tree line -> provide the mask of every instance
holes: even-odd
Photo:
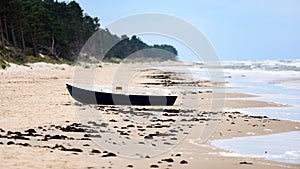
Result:
[[[77,56],[83,46],[90,36],[100,29],[105,35],[108,39],[121,40],[122,44],[113,48],[107,57],[111,57],[124,58],[124,56],[136,51],[147,48],[159,48],[171,52],[177,56],[177,52],[175,48],[169,45],[158,45],[150,46],[143,42],[135,36],[130,39],[127,37],[124,38],[113,35],[107,30],[101,29],[98,17],[92,17],[86,14],[84,14],[82,9],[78,3],[74,1],[66,2],[59,2],[55,0],[0,0],[0,48],[5,49],[8,45],[19,51],[19,57],[30,55],[37,57],[44,55],[56,59],[74,60]]]
[[[153,44],[155,45],[149,45],[145,43],[139,38],[135,35],[130,38],[124,35],[123,34],[120,41],[116,44],[106,53],[104,58],[107,59],[113,58],[126,59],[124,58],[130,59],[134,59],[138,58],[143,59],[147,59],[147,58],[159,60],[176,60],[177,52],[177,51],[173,46],[164,44],[162,45]]]
[[[27,55],[31,55],[38,56],[39,52],[54,57],[61,57],[71,61],[87,39],[100,27],[99,20],[97,17],[93,18],[88,15],[84,14],[79,4],[74,1],[68,3],[64,2],[59,2],[52,0],[1,0],[0,3],[1,12],[0,17],[0,37],[2,46],[9,45],[22,50]]]

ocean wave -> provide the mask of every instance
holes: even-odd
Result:
[[[296,59],[298,60],[273,60],[253,61],[223,61],[222,64],[223,68],[226,69],[233,69],[252,70],[258,70],[277,71],[295,71],[300,72],[300,60]]]

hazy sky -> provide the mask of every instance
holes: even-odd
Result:
[[[214,0],[191,0],[187,1],[179,0],[121,0],[76,0],[84,10],[84,12],[90,15],[99,17],[102,27],[116,20],[129,15],[147,12],[153,12],[173,15],[185,20],[198,28],[203,33],[204,33],[214,46],[221,60],[258,60],[281,59],[300,59],[300,0]],[[182,56],[186,54],[184,50],[181,51],[179,46],[179,52]]]

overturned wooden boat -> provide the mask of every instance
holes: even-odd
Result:
[[[145,88],[128,88],[124,89],[121,87],[115,87],[113,91],[111,87],[106,87],[93,85],[73,84],[65,84],[71,96],[77,101],[86,104],[112,105],[125,105],[148,106],[170,106],[174,104],[177,98],[177,95],[171,95],[170,90],[164,89],[156,89],[156,90]]]

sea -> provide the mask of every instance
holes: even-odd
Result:
[[[222,63],[225,76],[229,84],[236,87],[230,89],[226,89],[227,92],[237,92],[258,95],[258,97],[253,97],[247,99],[251,100],[255,100],[279,103],[287,106],[285,107],[244,108],[230,111],[239,111],[245,114],[265,116],[282,120],[287,120],[300,122],[300,60],[266,60],[262,61],[228,61]],[[300,131],[293,131],[284,133],[261,136],[253,136],[229,139],[212,141],[212,145],[225,149],[230,151],[220,153],[221,155],[228,156],[262,157],[269,160],[287,163],[300,164]]]
[[[250,108],[232,109],[224,107],[224,111],[238,111],[245,114],[260,116],[269,116],[267,117],[283,120],[287,120],[300,122],[300,60],[264,60],[260,61],[225,61],[221,62],[226,84],[227,85],[226,92],[243,93],[254,95],[257,97],[242,98],[245,99],[279,103],[285,105],[284,107],[268,107]],[[300,164],[300,130],[296,129],[297,131],[259,136],[251,135],[251,136],[236,138],[211,141],[211,145],[225,150],[227,150],[219,153],[223,156],[240,156],[258,158],[264,158],[268,160],[296,164]],[[193,66],[188,68],[194,78],[201,80],[210,80],[210,76],[207,71],[204,64],[204,66]]]

